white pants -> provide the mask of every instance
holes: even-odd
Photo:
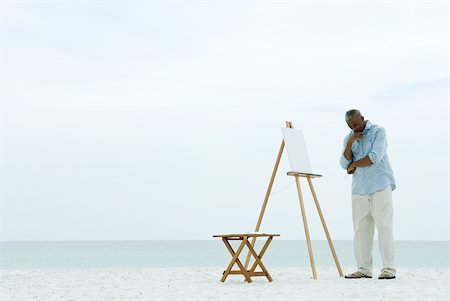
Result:
[[[378,239],[379,249],[383,263],[383,267],[382,271],[389,271],[395,275],[396,271],[395,264],[393,230],[393,214],[392,191],[390,186],[383,190],[369,195],[352,195],[352,211],[354,231],[354,251],[358,270],[367,275],[372,276],[372,268],[373,264],[372,257],[372,251],[374,236],[375,225],[378,232]]]

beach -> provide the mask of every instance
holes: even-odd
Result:
[[[187,267],[183,268],[127,268],[113,269],[107,268],[85,269],[67,269],[0,270],[0,299],[5,301],[44,300],[217,300],[221,301],[230,300],[406,300],[450,300],[450,268],[401,268],[397,274],[397,280],[378,280],[376,271],[373,279],[346,279],[339,277],[335,268],[318,268],[318,280],[311,279],[311,269],[303,267],[273,268],[269,270],[273,278],[273,282],[269,283],[265,277],[254,277],[254,283],[245,283],[241,275],[230,275],[225,283],[219,282],[223,268],[215,267]],[[350,272],[352,268],[346,267],[343,271]]]
[[[0,301],[57,300],[61,301],[122,300],[215,300],[219,301],[236,300],[419,300],[450,300],[450,285],[449,242],[415,241],[396,241],[396,249],[398,257],[397,280],[377,280],[381,263],[378,252],[374,248],[374,279],[345,279],[339,276],[326,241],[313,241],[318,279],[313,281],[305,241],[275,241],[262,260],[274,280],[269,283],[265,277],[254,277],[252,283],[246,283],[242,275],[229,275],[225,283],[220,282],[222,273],[229,263],[230,255],[220,241],[104,241],[40,242],[0,242]],[[353,245],[351,241],[334,241],[344,274],[354,271]]]

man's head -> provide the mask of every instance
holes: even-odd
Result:
[[[349,127],[350,128],[355,132],[361,132],[363,131],[365,127],[365,123],[366,123],[363,116],[361,115],[360,111],[356,109],[348,110],[345,114],[345,119]]]

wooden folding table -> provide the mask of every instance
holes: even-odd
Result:
[[[227,268],[223,273],[221,280],[221,283],[225,281],[228,275],[238,274],[243,275],[246,282],[252,282],[251,277],[256,276],[266,276],[269,282],[271,282],[272,278],[266,268],[262,262],[262,258],[264,254],[269,246],[274,236],[281,236],[278,234],[254,233],[248,233],[246,234],[232,234],[216,235],[212,236],[222,238],[222,240],[229,251],[232,257],[232,258]],[[239,259],[239,256],[243,250],[245,246],[248,248],[250,254],[254,257],[255,261],[249,270],[247,270]],[[255,238],[260,237],[268,237],[262,248],[258,255],[249,241],[249,237]],[[229,241],[232,240],[240,240],[241,242],[237,250],[235,252]],[[235,263],[239,266],[239,270],[232,270]],[[263,270],[259,272],[255,270],[258,266]]]

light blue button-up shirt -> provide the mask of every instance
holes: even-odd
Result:
[[[383,190],[390,185],[393,191],[396,187],[395,180],[386,151],[387,149],[387,142],[385,129],[377,125],[371,123],[367,120],[363,133],[363,139],[354,141],[351,148],[352,152],[352,156],[351,160],[347,160],[344,155],[344,151],[348,141],[354,133],[352,130],[344,139],[344,148],[341,155],[340,164],[345,170],[353,162],[360,160],[368,155],[373,164],[365,167],[357,167],[353,175],[352,186],[352,194],[361,195],[368,195]]]

